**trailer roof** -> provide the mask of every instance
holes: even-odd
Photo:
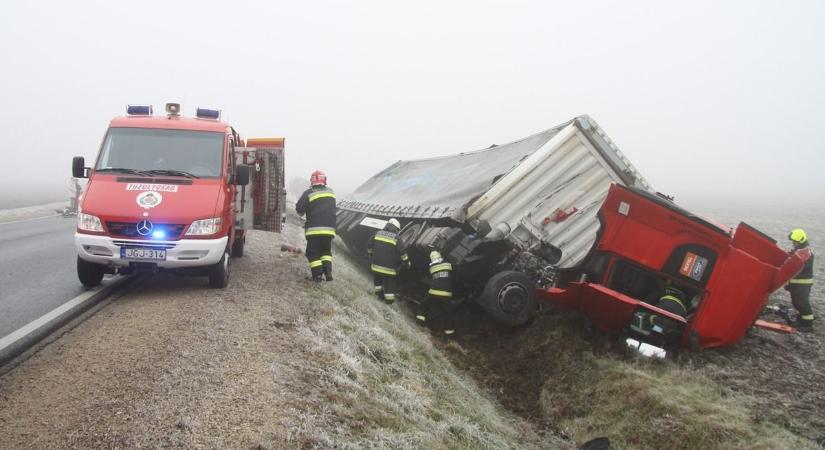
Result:
[[[342,209],[369,213],[382,216],[410,217],[435,219],[456,218],[467,204],[488,190],[501,177],[518,165],[520,161],[537,150],[571,122],[566,123],[516,141],[479,150],[446,156],[416,160],[398,161],[367,180],[338,206]]]
[[[143,128],[174,129],[198,131],[202,131],[225,132],[229,125],[222,121],[184,117],[171,118],[166,116],[128,116],[114,118],[110,123],[110,127],[131,128]]]

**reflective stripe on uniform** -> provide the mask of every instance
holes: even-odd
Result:
[[[814,315],[812,314],[808,315],[801,315],[801,319],[803,320],[812,321],[814,320]]]
[[[375,240],[393,245],[397,245],[397,241],[394,239],[376,235],[374,238]]]
[[[452,269],[451,264],[449,263],[441,263],[430,267],[430,273],[433,274],[440,271],[451,271]]]
[[[452,297],[452,293],[448,291],[439,290],[433,289],[431,289],[427,292],[431,295],[442,297]]]
[[[330,255],[323,255],[325,256],[321,256],[320,259],[321,261],[332,262],[332,256]]]
[[[335,198],[335,194],[331,192],[317,192],[319,193],[310,194],[308,197],[309,202],[311,202],[321,198]]]
[[[322,267],[323,264],[321,260],[320,259],[318,260],[314,260],[309,262],[309,267],[311,268]]]
[[[668,300],[672,301],[676,303],[682,308],[685,313],[687,313],[687,311],[684,305],[681,300],[674,296],[669,295],[665,295],[660,298],[660,301],[664,300]]]
[[[384,296],[385,300],[394,300],[396,299],[396,295],[391,293],[384,293]]]
[[[306,228],[305,232],[305,236],[314,236],[323,235],[336,236],[335,228],[329,227],[309,227],[311,228]]]
[[[400,258],[402,262],[403,261],[407,261],[409,258],[407,254],[405,253],[403,254],[402,254]]]
[[[423,315],[415,315],[416,319],[420,321],[426,321],[426,317]]]
[[[444,334],[449,335],[451,335],[455,333],[455,330],[449,329],[445,330],[444,329]]]
[[[383,286],[379,285],[380,286],[374,286],[374,291],[375,293],[379,293],[383,291]]]
[[[813,278],[794,278],[789,281],[790,284],[811,285],[815,282]]]
[[[395,269],[385,267],[374,264],[372,264],[371,267],[372,271],[381,274],[395,276],[397,273]]]

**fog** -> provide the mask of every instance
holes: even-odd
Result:
[[[125,104],[153,103],[157,114],[168,101],[180,102],[187,116],[198,106],[215,107],[245,137],[286,136],[288,178],[307,177],[316,167],[327,171],[332,188],[345,193],[391,162],[478,149],[518,139],[587,113],[593,117],[658,191],[668,193],[689,207],[730,203],[777,206],[825,203],[821,172],[825,166],[825,113],[825,3],[818,1],[762,2],[582,2],[502,1],[216,2],[197,1],[81,2],[4,2],[0,9],[0,117],[6,137],[0,147],[6,167],[0,181],[0,207],[65,198],[73,155],[93,160],[109,119],[125,112]]]

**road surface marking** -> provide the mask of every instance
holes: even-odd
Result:
[[[43,219],[48,218],[60,217],[60,215],[56,214],[55,215],[43,216],[33,218],[23,219],[6,222],[0,222],[0,226],[8,224],[20,223],[25,222]]]
[[[95,295],[106,289],[112,289],[128,279],[127,277],[123,277],[113,280],[108,284],[88,290],[20,328],[7,335],[0,339],[0,352],[41,327]]]

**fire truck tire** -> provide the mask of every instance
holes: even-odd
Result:
[[[244,253],[245,236],[240,238],[236,238],[232,246],[231,257],[242,257]]]
[[[105,269],[102,265],[86,261],[77,256],[77,273],[80,281],[84,286],[91,287],[100,285],[104,274]]]
[[[537,305],[534,294],[535,284],[526,273],[514,271],[503,271],[496,274],[487,281],[483,292],[479,299],[481,306],[499,322],[509,326],[518,326],[526,323],[532,319],[535,313]]]
[[[225,252],[222,258],[214,265],[210,269],[208,275],[210,288],[224,288],[228,285],[229,275],[229,252]]]

